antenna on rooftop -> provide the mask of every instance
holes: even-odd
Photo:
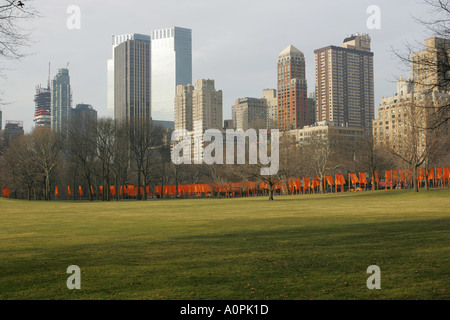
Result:
[[[50,63],[49,61],[48,74],[48,87],[46,88],[50,89]]]

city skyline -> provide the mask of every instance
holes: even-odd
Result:
[[[23,51],[30,54],[19,62],[9,61],[5,62],[5,79],[0,79],[4,102],[10,103],[2,107],[4,120],[24,120],[24,129],[28,132],[33,126],[34,97],[36,85],[45,84],[49,61],[52,67],[51,76],[55,76],[56,70],[69,64],[74,105],[88,100],[99,112],[99,117],[107,117],[107,70],[105,63],[111,56],[111,36],[115,34],[135,33],[148,34],[153,30],[173,25],[181,26],[191,29],[193,34],[192,47],[193,79],[206,78],[214,79],[217,87],[223,89],[223,119],[231,119],[231,108],[237,98],[259,97],[262,89],[276,87],[276,57],[287,45],[293,45],[305,54],[306,79],[309,84],[308,93],[314,92],[314,50],[328,45],[341,43],[346,36],[355,33],[368,33],[372,39],[372,49],[374,53],[375,109],[377,109],[382,97],[389,96],[395,91],[397,77],[411,75],[392,52],[392,48],[402,50],[407,42],[420,44],[423,39],[431,36],[423,26],[415,22],[413,17],[424,16],[423,6],[404,1],[393,3],[382,1],[375,3],[381,8],[381,29],[369,30],[366,23],[370,16],[366,9],[373,3],[350,1],[338,4],[327,1],[320,1],[313,4],[301,4],[291,1],[247,1],[244,5],[232,2],[209,3],[204,1],[195,1],[189,4],[176,1],[157,3],[152,7],[147,4],[139,4],[142,8],[153,9],[132,13],[128,8],[138,3],[131,1],[127,6],[99,1],[94,4],[86,1],[79,1],[74,4],[80,6],[81,18],[80,30],[72,30],[66,27],[66,21],[70,15],[65,11],[71,3],[63,2],[54,5],[35,3],[42,16],[31,23],[33,43]],[[309,12],[304,19],[290,19],[290,12],[280,19],[279,14],[287,6]],[[245,18],[252,12],[258,14],[258,18],[236,24],[230,22],[230,14],[237,20]],[[206,13],[221,12],[220,16]],[[114,20],[122,14],[122,21]],[[276,22],[287,21],[284,26]]]

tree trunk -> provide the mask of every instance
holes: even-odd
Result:
[[[414,190],[415,192],[419,192],[417,177],[417,167],[414,166],[412,174],[413,178],[413,184]]]
[[[274,188],[273,183],[269,182],[269,201],[273,201],[274,199]]]

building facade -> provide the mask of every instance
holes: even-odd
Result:
[[[151,86],[152,117],[159,120],[174,121],[174,101],[176,94],[177,86],[192,84],[192,31],[189,29],[177,27],[168,28],[155,30],[151,32]]]
[[[128,40],[116,46],[114,50],[114,116],[115,120],[132,125],[138,125],[144,123],[151,124],[151,69],[150,65],[151,59],[151,48],[149,40]]]
[[[317,124],[306,126],[301,129],[291,130],[283,134],[291,135],[295,137],[296,141],[301,144],[305,142],[314,135],[326,137],[331,140],[351,142],[356,141],[364,136],[365,132],[364,128],[356,127],[347,127],[341,126],[333,122],[325,121],[315,123]]]
[[[50,87],[44,88],[41,86],[36,86],[36,93],[34,98],[35,106],[34,120],[36,128],[51,128],[51,92]]]
[[[432,37],[424,40],[424,50],[413,54],[412,57],[413,71],[413,75],[415,91],[418,92],[433,91],[446,92],[450,91],[450,82],[447,75],[450,69],[450,40],[436,37]]]
[[[107,60],[107,106],[108,114],[112,119],[114,116],[114,58],[114,49],[119,45],[124,42],[129,40],[133,40],[150,41],[150,36],[141,34],[133,33],[128,34],[116,35],[112,35],[112,59]]]
[[[194,145],[191,156],[194,163],[202,163],[203,159],[202,151],[203,147],[203,135],[206,130],[211,129],[216,129],[223,130],[223,99],[222,90],[216,90],[214,80],[208,79],[198,79],[193,86],[189,84],[177,86],[177,94],[174,100],[175,108],[175,129],[185,129],[192,133],[193,138],[199,142]]]
[[[241,129],[245,131],[250,128],[255,129],[261,129],[266,128],[267,124],[268,107],[266,99],[262,98],[253,98],[245,97],[247,98],[237,99],[235,103],[232,107],[232,113],[233,125],[235,129]]]
[[[63,69],[58,69],[57,74],[51,82],[51,129],[64,135],[67,135],[70,114],[70,110],[72,101],[72,94],[71,90],[70,81],[69,70],[62,68]]]
[[[71,109],[71,125],[78,128],[82,130],[86,127],[85,126],[89,125],[89,122],[96,122],[97,120],[97,111],[89,104],[77,104],[76,107]]]
[[[5,124],[5,128],[0,132],[1,133],[0,137],[3,141],[4,144],[7,148],[13,141],[13,140],[20,136],[24,135],[23,122],[21,121],[11,121],[7,120]]]
[[[365,34],[356,34],[349,37],[345,38],[342,47],[332,46],[325,47],[314,51],[315,58],[316,116],[316,121],[331,121],[341,126],[358,127],[365,128],[367,133],[371,133],[372,120],[374,119],[374,83],[373,54],[370,50],[371,38]]]
[[[397,93],[390,97],[383,97],[380,105],[378,109],[378,116],[376,120],[373,120],[373,132],[374,142],[376,146],[387,146],[393,150],[409,152],[414,149],[418,154],[425,152],[430,139],[436,139],[434,130],[428,130],[427,128],[434,123],[438,108],[450,104],[450,94],[436,91],[422,91],[416,92],[414,84],[414,80],[410,78],[406,79],[400,78],[397,84]],[[450,145],[450,133],[448,124],[443,124],[438,130],[438,139],[444,143],[439,146],[448,149]],[[415,148],[410,147],[414,144]]]
[[[187,85],[178,85],[176,93],[174,111],[174,121],[175,129],[185,129],[189,131],[193,131],[193,98],[194,86],[189,84]]]
[[[308,122],[307,89],[307,85],[305,71],[305,61],[304,54],[294,46],[290,45],[279,54],[277,65],[277,89],[278,95],[277,99],[278,111],[277,121],[279,130],[284,131],[303,128]]]
[[[278,115],[278,108],[277,93],[276,89],[264,89],[263,92],[263,99],[265,99],[267,104],[267,116],[266,114],[267,126],[266,124],[267,129],[276,129],[277,127]]]
[[[201,127],[203,131],[210,129],[222,129],[223,119],[223,97],[222,90],[216,90],[214,80],[208,79],[200,79],[195,82],[193,94],[192,110],[193,108],[192,117],[193,123],[197,122],[201,122]]]

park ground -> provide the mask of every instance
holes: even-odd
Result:
[[[29,201],[0,199],[0,299],[107,299],[198,300],[207,299],[222,300],[369,299],[450,300],[450,189],[435,189],[416,193],[409,190],[360,192],[320,195],[277,196],[273,202],[264,197],[225,199],[187,199],[107,202],[69,201]],[[75,264],[81,268],[81,290],[69,290],[67,286],[67,267]],[[381,271],[381,289],[369,290],[366,283],[371,274],[366,273],[370,265],[378,265]]]

